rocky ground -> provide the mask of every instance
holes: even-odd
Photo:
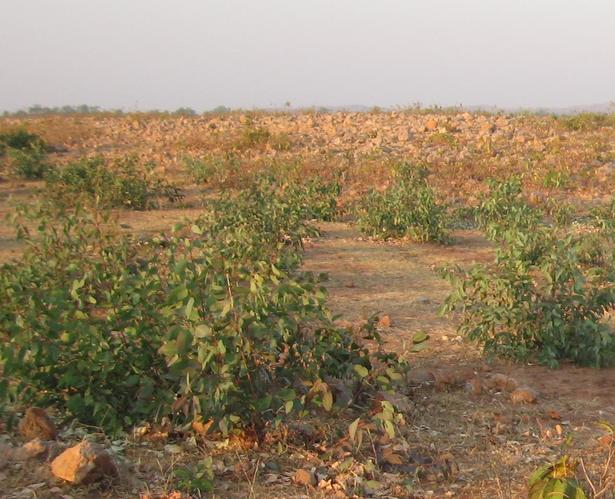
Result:
[[[598,497],[614,497],[613,439],[604,423],[615,425],[615,369],[594,370],[566,365],[555,371],[540,366],[487,363],[478,350],[457,335],[455,317],[443,317],[437,312],[449,288],[433,269],[448,262],[464,265],[493,258],[492,247],[478,232],[461,227],[454,231],[454,245],[444,246],[371,241],[358,233],[347,212],[345,221],[322,225],[324,237],[307,242],[305,269],[329,273],[330,306],[348,325],[359,324],[377,311],[381,314],[379,327],[388,348],[408,359],[413,366],[398,404],[405,407],[400,441],[372,440],[370,455],[355,455],[344,423],[323,414],[260,440],[248,433],[229,439],[213,438],[200,428],[183,431],[164,423],[136,428],[133,434],[112,439],[91,428],[64,421],[59,414],[23,409],[19,426],[4,425],[0,439],[0,497],[112,497],[187,498],[176,470],[189,469],[192,482],[210,473],[215,474],[213,497],[353,497],[359,489],[380,497],[524,497],[528,475],[538,466],[567,453],[579,459]],[[568,202],[581,213],[611,197],[615,186],[615,127],[545,116],[399,112],[266,114],[257,112],[187,118],[150,115],[48,117],[0,120],[0,131],[20,124],[39,134],[55,147],[54,162],[63,163],[85,155],[121,156],[134,153],[143,161],[153,161],[157,172],[185,187],[184,204],[145,212],[118,210],[126,230],[146,235],[165,230],[184,216],[193,217],[211,194],[236,187],[245,172],[297,163],[304,174],[342,172],[346,184],[340,202],[347,207],[370,187],[383,188],[389,183],[390,164],[401,159],[426,164],[438,195],[456,210],[474,204],[488,177],[519,173],[532,202],[543,207]],[[36,200],[43,182],[22,181],[0,172],[0,214],[10,213],[15,202]],[[195,183],[185,165],[186,158],[226,158],[235,157],[241,166],[230,176],[221,172],[204,184]],[[9,223],[0,223],[0,261],[14,258],[22,250]],[[424,351],[412,352],[412,338],[419,331],[431,336]],[[377,473],[365,463],[380,463]],[[336,436],[321,440],[324,431]]]

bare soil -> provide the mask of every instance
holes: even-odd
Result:
[[[511,405],[506,393],[488,392],[475,396],[468,395],[463,386],[439,390],[428,388],[416,391],[414,401],[417,407],[410,423],[417,428],[417,445],[431,445],[441,451],[450,451],[455,458],[459,473],[450,487],[436,487],[437,494],[453,493],[457,497],[522,497],[528,475],[542,461],[556,457],[566,446],[567,437],[573,438],[576,449],[600,454],[596,441],[603,434],[597,423],[603,420],[615,425],[615,369],[593,369],[564,364],[556,370],[532,364],[487,363],[477,348],[457,335],[454,320],[440,315],[438,311],[449,290],[448,283],[438,276],[436,266],[446,264],[466,265],[487,261],[493,256],[489,243],[475,231],[457,232],[454,246],[421,245],[408,242],[380,243],[367,240],[351,225],[343,223],[323,224],[324,236],[311,244],[306,253],[305,269],[317,272],[326,271],[329,275],[327,286],[333,311],[352,321],[367,319],[374,312],[390,316],[391,325],[382,331],[388,347],[402,355],[415,366],[437,373],[463,370],[477,373],[478,378],[501,372],[538,391],[537,404],[522,407]],[[418,331],[426,331],[430,337],[427,348],[419,353],[411,353],[412,337]]]

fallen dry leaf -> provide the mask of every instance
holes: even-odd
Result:
[[[205,435],[209,430],[213,424],[213,420],[210,420],[204,423],[201,421],[195,421],[192,423],[192,427],[195,432],[201,435]]]
[[[399,454],[395,453],[391,447],[386,447],[382,449],[381,458],[386,463],[393,465],[400,465],[404,464],[404,459]]]
[[[293,478],[294,482],[300,485],[309,486],[315,486],[317,483],[317,479],[315,474],[311,471],[304,469],[297,469],[294,474]]]

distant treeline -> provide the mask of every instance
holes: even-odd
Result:
[[[91,106],[83,104],[83,105],[72,106],[68,105],[59,107],[51,107],[35,105],[28,108],[12,112],[6,110],[2,114],[3,117],[21,117],[32,116],[55,115],[71,115],[104,114],[112,114],[117,115],[132,114],[136,111],[125,111],[121,109],[104,109],[98,106]],[[188,107],[181,107],[173,111],[152,110],[144,111],[137,111],[138,113],[149,114],[185,116],[195,116],[199,114],[193,109]],[[233,110],[225,106],[217,106],[217,107],[202,114],[215,114],[228,113]]]
[[[22,117],[52,115],[80,115],[103,114],[119,115],[130,114],[144,114],[166,116],[192,116],[218,114],[224,114],[233,112],[252,113],[256,112],[273,113],[328,113],[345,112],[378,113],[395,111],[428,114],[432,113],[439,114],[454,114],[466,110],[460,106],[443,107],[439,106],[424,107],[419,103],[408,106],[398,106],[391,108],[384,108],[377,106],[370,107],[357,105],[349,106],[335,106],[331,107],[319,106],[296,108],[291,108],[290,103],[286,103],[283,108],[242,109],[238,108],[233,109],[223,105],[218,106],[200,113],[189,107],[181,107],[173,111],[153,109],[149,110],[128,111],[121,109],[105,109],[98,106],[83,105],[73,106],[69,105],[58,107],[51,107],[36,105],[17,111],[4,111],[0,116],[7,117]],[[472,112],[480,112],[484,114],[502,114],[503,110],[485,109],[477,109]]]
[[[232,112],[247,113],[316,113],[320,114],[342,112],[377,113],[396,112],[416,114],[457,114],[461,112],[469,112],[473,114],[490,115],[516,115],[551,116],[557,119],[564,119],[568,117],[575,117],[585,121],[595,121],[607,126],[612,126],[615,119],[615,103],[601,106],[594,106],[597,110],[585,110],[581,108],[553,109],[503,109],[492,106],[441,106],[437,105],[427,106],[417,103],[405,106],[384,107],[374,106],[370,107],[357,105],[351,106],[340,106],[326,107],[322,106],[302,107],[291,107],[290,103],[286,103],[283,108],[235,109],[222,105],[200,113],[189,107],[181,107],[175,110],[141,110],[105,109],[98,106],[85,105],[53,107],[35,105],[28,108],[12,112],[4,111],[0,116],[5,117],[27,117],[51,115],[91,115],[95,114],[124,115],[186,116],[227,114]]]

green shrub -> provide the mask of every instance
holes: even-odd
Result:
[[[20,261],[3,265],[0,274],[0,339],[0,363],[4,374],[0,399],[55,406],[70,413],[82,422],[116,430],[150,416],[173,401],[164,375],[166,366],[158,351],[166,321],[156,304],[161,302],[161,280],[156,259],[143,259],[140,247],[127,238],[104,231],[110,221],[90,212],[60,213],[59,218],[44,210],[22,212],[18,223],[19,233],[29,247]],[[38,224],[38,233],[30,234],[27,227],[33,223]]]
[[[191,239],[189,260],[182,251],[186,236],[173,240],[168,248],[169,265],[174,271],[170,277],[172,307],[185,318],[183,327],[169,330],[163,351],[168,360],[171,374],[179,385],[182,408],[187,413],[215,419],[224,430],[237,421],[250,422],[259,426],[265,420],[302,410],[311,402],[330,410],[331,390],[323,380],[329,377],[357,379],[357,366],[373,381],[370,356],[347,332],[334,326],[330,313],[325,307],[326,292],[316,277],[297,270],[301,261],[300,250],[303,237],[315,234],[315,230],[305,223],[303,208],[289,201],[284,191],[277,191],[270,182],[262,181],[234,199],[216,202],[212,214],[191,227],[192,232],[203,237]]]
[[[280,133],[272,136],[269,140],[272,148],[278,151],[290,151],[293,145],[293,142],[290,135],[286,133]]]
[[[531,474],[529,481],[529,490],[528,499],[586,499],[586,495],[579,480],[576,478],[578,463],[572,461],[569,456],[565,456],[555,463],[542,466]]]
[[[336,327],[325,304],[326,294],[319,277],[300,271],[302,239],[317,232],[305,222],[305,208],[287,200],[284,191],[264,180],[236,196],[216,201],[197,222],[177,226],[173,232],[139,244],[122,234],[106,232],[109,221],[81,211],[53,213],[42,211],[31,213],[39,228],[38,235],[29,235],[27,222],[18,223],[19,232],[30,247],[21,261],[5,265],[0,273],[0,363],[4,376],[0,396],[22,403],[53,404],[84,422],[115,431],[145,419],[170,415],[179,423],[198,419],[215,421],[218,429],[227,432],[233,425],[261,425],[312,407],[332,410],[333,389],[324,381],[331,378],[353,383],[355,398],[371,386],[385,386],[398,377],[391,369],[399,367],[394,357],[378,356],[377,370],[370,354],[349,331]],[[372,328],[364,332],[369,338],[380,341]]]
[[[0,155],[7,149],[14,149],[22,151],[27,150],[34,150],[36,151],[47,152],[49,148],[41,137],[22,128],[0,133]]]
[[[33,149],[8,149],[8,153],[10,168],[14,175],[20,178],[31,180],[42,179],[49,172],[53,170],[47,159],[46,153],[42,150],[38,148]]]
[[[181,116],[188,116],[192,117],[197,115],[196,111],[193,109],[189,107],[180,107],[173,112],[174,115]]]
[[[547,225],[542,220],[542,213],[528,206],[523,200],[520,179],[513,177],[503,182],[490,181],[490,194],[485,196],[477,210],[477,219],[489,238],[498,243],[495,262],[490,266],[478,265],[466,272],[449,272],[445,275],[453,285],[453,290],[442,311],[461,310],[460,331],[481,344],[487,353],[521,360],[537,355],[541,362],[553,366],[563,359],[598,366],[609,363],[615,350],[615,337],[603,314],[615,308],[615,252],[612,245],[613,235],[608,229],[609,208],[596,211],[594,215],[601,230],[576,234],[565,224],[569,217],[569,206],[553,213],[555,225]]]
[[[174,202],[182,198],[181,190],[175,185],[154,176],[149,167],[143,168],[139,167],[135,158],[129,157],[115,161],[110,167],[101,156],[71,163],[63,168],[59,168],[52,171],[46,176],[48,194],[52,200],[61,205],[72,206],[84,197],[94,199],[103,207],[110,208],[117,208],[122,207],[143,210],[158,206],[160,198],[165,198],[170,202]]]
[[[250,125],[243,130],[241,138],[239,142],[239,148],[244,149],[252,148],[263,145],[268,143],[272,136],[271,132],[267,128],[263,127],[257,127]]]
[[[543,186],[546,188],[553,189],[553,188],[557,189],[564,188],[570,183],[570,175],[568,172],[556,171],[548,171],[545,175],[542,181]]]
[[[297,207],[301,212],[301,217],[305,219],[312,220],[330,221],[334,220],[338,212],[337,199],[341,191],[341,186],[339,181],[326,182],[317,178],[313,178],[301,183],[292,183],[285,188],[284,195],[285,199],[292,205]]]
[[[615,195],[606,205],[592,210],[591,213],[594,223],[598,228],[602,229],[611,233],[615,236]]]
[[[453,285],[453,290],[443,307],[443,311],[461,310],[460,332],[479,342],[487,353],[522,360],[537,354],[540,362],[553,366],[566,359],[582,364],[598,366],[611,362],[615,351],[615,336],[604,317],[605,313],[615,308],[615,286],[612,271],[612,254],[608,263],[598,267],[588,256],[588,248],[596,248],[596,240],[587,241],[588,236],[565,235],[558,228],[533,228],[530,232],[508,231],[508,238],[498,250],[495,263],[489,266],[477,265],[467,272],[450,272],[445,275]]]
[[[0,134],[0,157],[4,156],[8,156],[7,163],[13,174],[20,178],[31,180],[36,179],[41,179],[45,174],[51,168],[47,160],[47,153],[50,148],[38,135],[29,132],[22,128],[17,129]]]
[[[210,454],[199,462],[189,466],[174,469],[174,475],[176,479],[178,489],[190,493],[198,493],[199,497],[203,493],[212,492],[214,479],[213,459]]]
[[[449,241],[447,226],[447,218],[445,206],[438,204],[433,190],[426,180],[426,171],[412,165],[403,164],[398,167],[397,176],[393,184],[383,192],[371,190],[360,204],[357,211],[358,223],[361,230],[370,236],[383,239],[390,238],[409,237],[414,240],[422,242],[431,241],[442,243]]]
[[[220,186],[228,184],[239,177],[241,169],[241,163],[238,157],[231,155],[221,156],[206,156],[199,158],[187,157],[184,161],[187,170],[195,182],[199,184],[205,183]]]
[[[530,207],[523,198],[522,191],[521,178],[513,176],[503,181],[488,179],[489,193],[483,196],[476,211],[476,219],[480,228],[484,230],[488,239],[496,241],[505,237],[505,233],[511,230],[515,232],[537,226],[542,218],[540,211]]]
[[[208,111],[206,111],[202,114],[227,114],[233,111],[232,110],[232,109],[228,107],[223,105],[220,105]]]
[[[558,117],[558,120],[566,129],[574,131],[588,131],[597,129],[603,127],[615,127],[615,114],[585,112],[569,116],[564,116]]]

